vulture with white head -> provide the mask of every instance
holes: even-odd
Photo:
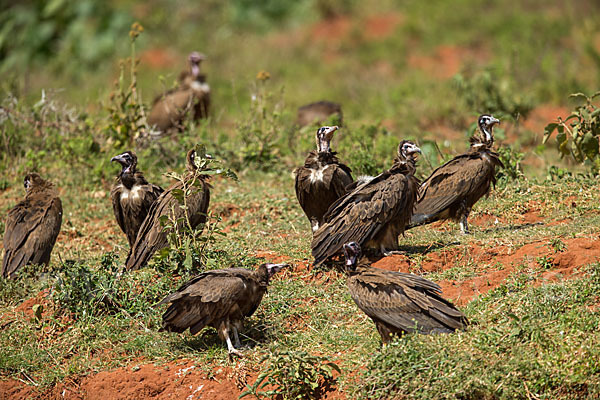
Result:
[[[504,167],[497,153],[491,150],[494,142],[493,127],[499,120],[490,115],[484,114],[479,117],[478,126],[481,137],[474,136],[470,139],[471,145],[469,151],[454,158],[436,169],[421,185],[419,189],[419,199],[416,205],[409,227],[413,227],[430,223],[440,220],[450,219],[459,223],[462,233],[469,233],[467,219],[474,204],[482,197],[489,194],[491,185],[496,185],[496,167]]]
[[[332,204],[324,218],[324,224],[314,233],[312,243],[312,252],[314,259],[314,264],[318,265],[331,257],[341,254],[343,244],[353,241],[364,247],[373,248],[385,255],[389,254],[398,249],[398,236],[404,232],[406,226],[410,220],[417,197],[418,182],[414,175],[416,167],[415,155],[421,151],[414,143],[405,140],[399,144],[396,157],[391,168],[372,179],[358,186]]]
[[[323,223],[323,218],[330,205],[347,192],[345,187],[352,183],[351,169],[344,164],[339,162],[335,152],[331,151],[330,143],[334,133],[338,128],[337,126],[325,126],[318,129],[316,134],[317,148],[309,153],[303,166],[295,169],[295,187],[297,199],[309,220],[314,233]]]
[[[168,232],[163,226],[161,217],[166,216],[172,221],[178,221],[182,218],[189,222],[190,228],[194,229],[199,225],[206,222],[210,198],[208,176],[202,174],[195,163],[196,152],[192,149],[187,154],[187,171],[182,180],[173,184],[162,193],[152,205],[138,232],[137,236],[126,261],[126,270],[135,270],[144,266],[150,259],[154,253],[168,245]],[[174,191],[183,192],[185,208],[173,194]],[[178,229],[182,229],[183,225],[179,221],[177,225]]]
[[[288,264],[262,264],[254,271],[242,268],[230,268],[219,270],[207,271],[198,275],[183,285],[176,291],[163,299],[159,304],[170,304],[163,316],[162,331],[176,332],[180,333],[189,328],[191,334],[195,335],[207,326],[215,328],[222,340],[226,342],[230,355],[242,356],[237,349],[241,347],[238,332],[241,330],[244,318],[252,316],[260,304],[265,293],[271,277]],[[229,337],[233,333],[234,343]]]
[[[200,72],[200,63],[206,59],[205,55],[197,52],[193,52],[188,56],[189,66],[189,70],[181,73],[179,79],[179,86],[162,94],[154,99],[152,108],[148,117],[148,123],[160,131],[165,132],[173,128],[177,129],[181,129],[184,117],[189,113],[193,113],[194,120],[197,120],[208,117],[210,102],[210,87],[206,81],[206,75]]]
[[[393,335],[401,335],[405,333],[417,333],[426,334],[449,333],[466,327],[469,323],[466,317],[453,304],[441,297],[441,287],[435,283],[416,275],[379,269],[371,266],[367,258],[361,258],[361,248],[357,243],[352,242],[344,245],[344,252],[346,261],[347,285],[352,298],[360,309],[372,319],[375,324],[384,344],[390,342]]]
[[[19,269],[26,264],[49,264],[51,253],[59,233],[62,221],[62,204],[57,191],[52,183],[43,179],[36,173],[30,173],[24,177],[24,185],[26,192],[25,198],[9,211],[5,222],[4,243],[5,252],[2,264],[2,278],[14,279]]]
[[[115,217],[120,227],[127,237],[130,248],[134,243],[139,229],[148,213],[151,206],[154,202],[164,190],[160,187],[149,183],[144,177],[141,171],[137,170],[137,156],[130,150],[112,158],[111,162],[117,161],[122,167],[120,172],[111,191],[111,198]]]

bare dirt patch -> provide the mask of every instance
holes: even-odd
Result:
[[[450,78],[459,72],[464,65],[471,63],[483,63],[489,58],[489,52],[484,48],[471,48],[448,45],[440,45],[434,50],[432,54],[426,54],[415,52],[409,56],[408,63],[411,68],[419,69],[431,76],[440,79],[446,79]]]

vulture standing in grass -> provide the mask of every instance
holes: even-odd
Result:
[[[148,117],[148,121],[151,126],[155,126],[160,131],[165,132],[172,128],[181,129],[183,118],[192,111],[194,120],[208,117],[210,101],[210,88],[206,81],[206,76],[200,73],[200,63],[207,58],[202,54],[197,52],[193,52],[188,56],[189,64],[189,71],[185,71],[180,74],[178,87],[167,92],[155,98],[152,108]]]
[[[340,104],[328,101],[320,101],[318,102],[312,103],[299,107],[297,111],[297,117],[296,124],[301,127],[315,123],[320,123],[325,121],[332,115],[337,115],[338,123],[341,127],[343,116]]]
[[[351,296],[359,308],[373,320],[376,326],[384,344],[390,342],[393,335],[398,335],[415,332],[425,334],[449,333],[459,329],[464,329],[468,324],[468,319],[453,304],[441,297],[441,288],[435,283],[416,275],[384,270],[370,266],[368,260],[364,259],[360,260],[361,248],[357,243],[352,242],[344,245],[344,252],[346,260],[347,284]]]
[[[188,281],[175,292],[167,296],[159,304],[171,303],[163,315],[163,322],[161,331],[182,332],[189,328],[191,334],[195,335],[205,327],[210,326],[216,329],[221,339],[227,343],[229,354],[240,356],[239,351],[235,349],[241,347],[238,332],[242,327],[243,319],[252,315],[258,307],[266,291],[271,277],[288,264],[261,264],[255,272],[241,268],[231,268],[204,272]],[[234,343],[230,340],[230,333],[233,333]]]
[[[417,197],[418,181],[414,176],[415,168],[415,153],[420,153],[420,149],[413,143],[409,141],[402,141],[398,147],[398,153],[391,168],[372,179],[358,186],[332,204],[324,218],[325,222],[313,235],[312,250],[315,265],[319,265],[330,257],[341,254],[343,244],[353,241],[364,247],[374,248],[385,255],[392,253],[398,249],[398,236],[404,232],[405,226],[410,220]]]
[[[60,230],[62,219],[62,204],[57,192],[52,183],[43,179],[37,173],[30,173],[24,177],[24,186],[26,190],[25,199],[17,204],[8,214],[5,225],[4,242],[5,253],[2,264],[2,277],[15,279],[18,269],[27,264],[49,264],[50,256]]]
[[[296,169],[295,185],[296,195],[300,204],[311,224],[313,233],[323,224],[323,217],[331,204],[347,192],[345,188],[353,182],[350,168],[339,162],[335,152],[330,150],[330,142],[338,126],[325,126],[318,129],[316,134],[317,148],[309,153],[303,166]]]
[[[478,120],[478,125],[481,137],[472,136],[470,150],[466,153],[456,157],[436,169],[421,185],[419,191],[419,199],[410,223],[410,227],[426,224],[440,220],[450,219],[459,222],[462,233],[468,233],[468,226],[467,219],[474,204],[482,197],[490,193],[490,186],[496,182],[496,166],[504,167],[497,153],[492,150],[494,140],[492,127],[500,121],[490,115],[481,115]]]
[[[210,199],[209,185],[207,181],[208,177],[199,170],[195,163],[196,152],[192,148],[187,155],[187,171],[182,181],[178,181],[165,190],[152,205],[141,226],[126,262],[126,270],[135,270],[143,267],[156,251],[168,246],[167,232],[161,223],[161,216],[168,216],[170,221],[176,221],[182,218],[188,219],[190,225],[193,230],[200,224],[206,222],[207,212]],[[191,192],[185,198],[187,213],[173,193],[184,193],[186,189]],[[178,222],[178,229],[182,229],[182,227]]]
[[[158,186],[148,183],[141,172],[136,169],[137,165],[137,157],[133,152],[128,151],[112,158],[111,161],[115,161],[121,164],[122,168],[111,191],[111,198],[115,217],[120,227],[127,237],[130,247],[134,244],[139,229],[148,213],[151,206],[164,190]]]

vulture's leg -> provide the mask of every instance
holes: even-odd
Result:
[[[220,332],[222,336],[225,340],[227,344],[229,355],[230,360],[234,355],[241,358],[242,357],[242,353],[240,351],[236,350],[232,343],[231,339],[229,335],[229,323],[222,323],[220,327]]]
[[[383,244],[380,247],[380,251],[383,256],[400,255],[405,255],[406,253],[406,252],[399,250],[386,250],[386,249]]]
[[[460,220],[459,225],[463,234],[470,234],[467,219],[470,213],[470,208],[467,208],[463,214],[461,216]]]
[[[239,338],[237,326],[236,328],[235,324],[232,328],[234,337],[234,346],[237,348],[241,348],[242,346]]]

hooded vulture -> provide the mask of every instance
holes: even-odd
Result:
[[[37,173],[30,173],[24,177],[24,185],[26,192],[26,198],[9,211],[5,224],[4,245],[5,253],[2,264],[2,277],[14,279],[19,268],[27,264],[49,264],[50,256],[60,230],[62,219],[62,204],[57,192],[52,183],[43,179]]]
[[[328,117],[332,115],[336,115],[338,119],[338,123],[341,127],[343,116],[340,104],[328,101],[320,101],[318,102],[312,103],[299,107],[297,111],[297,117],[296,124],[301,127],[315,123],[320,123],[327,120]]]
[[[164,190],[158,186],[148,183],[141,172],[136,169],[137,165],[137,157],[133,152],[128,151],[112,158],[111,162],[115,161],[121,164],[122,168],[111,191],[111,198],[115,217],[120,227],[127,237],[130,247],[133,245],[140,227],[149,211],[150,207]]]
[[[296,169],[295,185],[296,195],[300,204],[311,224],[313,233],[323,224],[323,217],[331,205],[346,192],[346,187],[353,182],[350,168],[339,162],[335,152],[330,150],[330,142],[338,126],[324,126],[317,130],[316,136],[317,144],[317,150],[310,151],[303,166]]]
[[[176,332],[180,333],[189,328],[191,334],[195,335],[207,326],[215,328],[221,339],[227,343],[229,354],[242,355],[235,349],[241,347],[238,332],[242,327],[242,322],[245,317],[250,317],[257,309],[266,291],[271,277],[287,264],[261,264],[255,272],[242,268],[232,268],[208,271],[200,274],[190,280],[173,293],[164,298],[159,304],[171,303],[163,315],[162,331]],[[229,333],[233,333],[234,345],[230,338]]]
[[[420,150],[415,144],[409,141],[402,141],[398,147],[398,153],[391,168],[371,180],[365,182],[333,203],[324,217],[325,223],[313,234],[312,247],[312,254],[315,260],[313,264],[318,265],[333,256],[341,253],[343,244],[354,241],[365,247],[375,248],[386,256],[391,251],[398,249],[398,236],[404,232],[405,226],[410,220],[417,197],[418,182],[414,175],[416,163],[414,157]]]
[[[207,181],[208,177],[201,174],[195,163],[196,152],[192,148],[187,155],[187,172],[182,181],[178,181],[165,190],[152,205],[140,228],[134,243],[127,258],[126,265],[126,270],[135,270],[143,267],[156,251],[168,246],[167,231],[163,226],[162,216],[166,216],[172,221],[188,220],[191,228],[195,229],[199,224],[206,222],[208,208],[210,199],[209,185]],[[181,194],[186,197],[182,199],[176,198],[172,193]],[[181,199],[185,202],[186,209],[182,208]],[[178,231],[184,227],[178,222]]]
[[[470,150],[466,153],[456,157],[436,169],[421,185],[419,191],[419,199],[410,223],[410,228],[440,220],[450,219],[459,222],[462,233],[468,233],[467,219],[474,204],[482,197],[490,193],[490,186],[496,182],[495,174],[497,166],[504,167],[497,153],[492,150],[494,140],[492,131],[495,124],[499,123],[499,120],[490,115],[481,115],[478,120],[478,125],[481,137],[472,137]]]
[[[193,52],[188,56],[189,66],[189,71],[185,71],[180,74],[178,87],[167,92],[155,98],[152,108],[148,117],[148,121],[151,126],[155,126],[158,130],[164,132],[172,128],[181,129],[183,118],[192,111],[194,120],[208,117],[210,102],[210,88],[206,81],[206,76],[200,73],[200,63],[206,59],[205,55],[197,52]]]
[[[453,304],[441,297],[441,288],[435,283],[416,275],[379,269],[371,266],[367,259],[360,260],[361,250],[358,244],[352,242],[344,245],[344,252],[346,260],[347,284],[351,296],[359,308],[373,320],[376,326],[384,344],[392,340],[392,335],[398,335],[415,332],[425,334],[449,333],[459,329],[464,329],[469,323],[467,319]]]

